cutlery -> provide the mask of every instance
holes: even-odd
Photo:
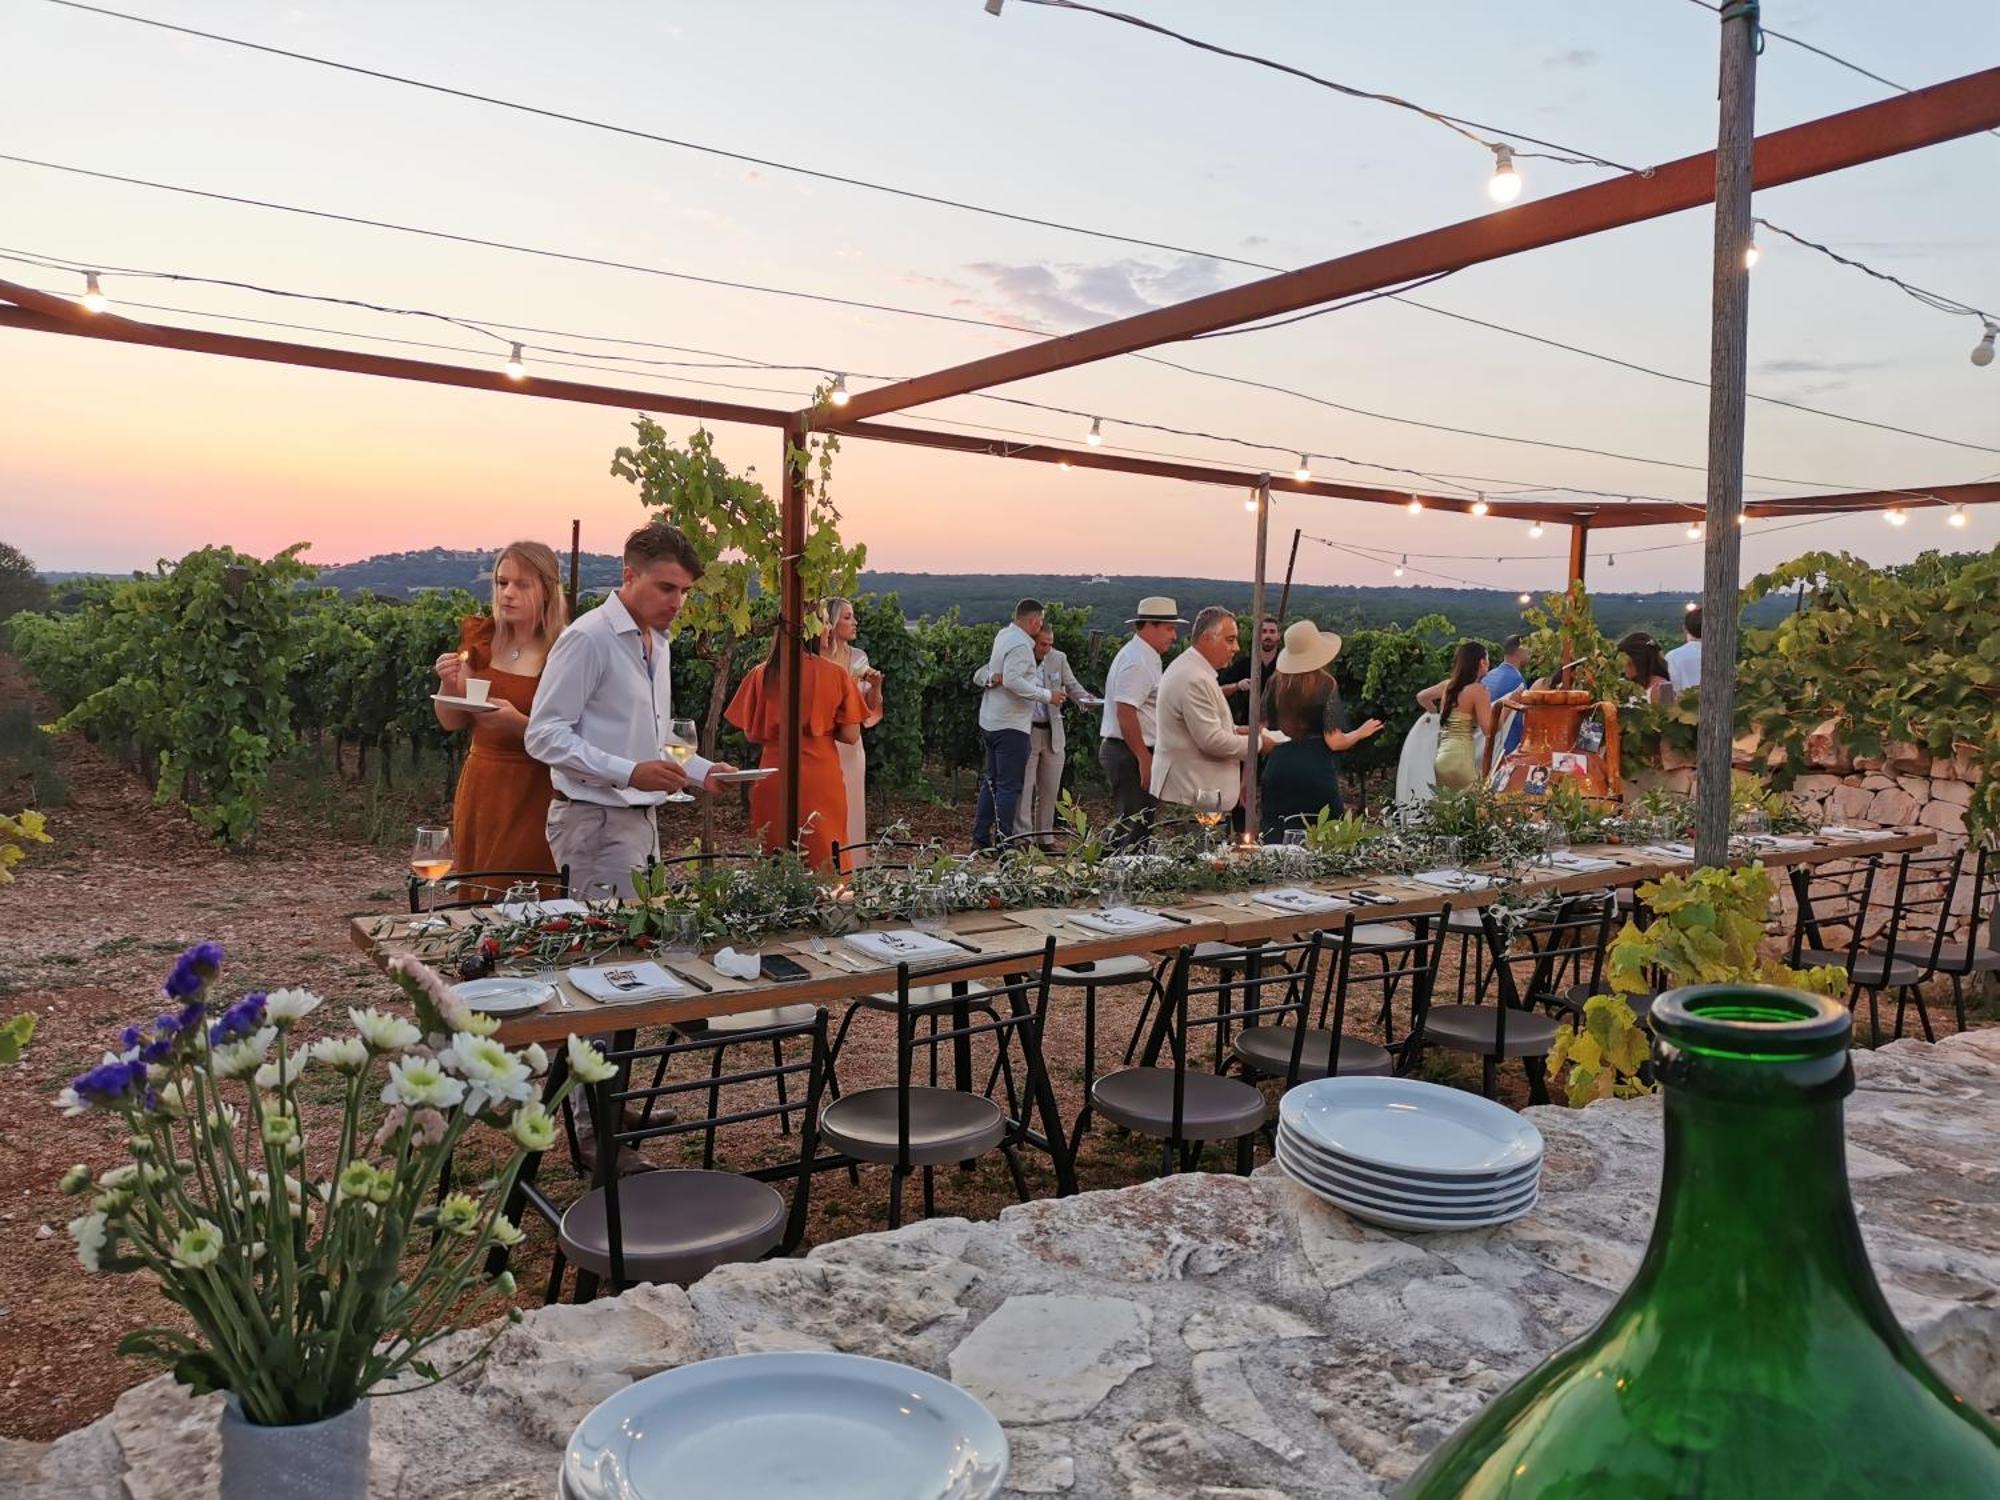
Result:
[[[824,938],[814,937],[807,942],[806,949],[828,966],[853,972],[853,968],[844,955],[838,954],[828,945]]]
[[[1188,917],[1177,915],[1173,913],[1159,910],[1155,910],[1147,914],[1181,925],[1190,925],[1193,919]]]
[[[983,950],[975,945],[955,937],[946,937],[942,940],[968,952],[975,954],[982,954]]]
[[[662,965],[667,973],[687,984],[704,994],[713,993],[713,987],[691,974],[672,966]]]

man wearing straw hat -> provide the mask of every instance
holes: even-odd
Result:
[[[1115,656],[1107,673],[1100,729],[1099,760],[1109,782],[1118,823],[1113,842],[1120,849],[1138,848],[1149,836],[1154,802],[1149,790],[1153,768],[1158,692],[1164,671],[1162,656],[1186,621],[1178,616],[1175,600],[1162,596],[1141,598],[1136,613],[1126,621],[1135,632]]]

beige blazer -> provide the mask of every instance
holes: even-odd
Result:
[[[1234,725],[1228,702],[1219,685],[1216,669],[1191,647],[1168,665],[1160,685],[1158,700],[1158,732],[1149,791],[1160,801],[1209,810],[1232,811],[1240,797],[1242,767],[1250,742]]]

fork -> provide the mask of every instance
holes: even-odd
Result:
[[[823,937],[815,936],[808,939],[806,946],[809,952],[819,958],[830,967],[841,968],[849,968],[844,962],[836,962],[836,955]]]

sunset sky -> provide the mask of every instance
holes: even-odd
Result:
[[[560,7],[505,0],[276,5],[218,0],[127,0],[131,12],[780,161],[1207,252],[1291,267],[1489,211],[1489,153],[1436,124],[1077,12],[1010,2],[997,20],[976,0],[582,0]],[[707,276],[1063,332],[1255,277],[1260,271],[886,196],[27,0],[0,0],[0,151],[43,161]],[[321,563],[431,545],[486,547],[523,535],[611,550],[641,511],[607,464],[631,417],[591,408],[0,330],[0,534],[47,568],[121,570],[217,541],[264,553],[303,539]],[[1380,414],[1371,417],[1122,359],[1000,391],[1104,416],[1108,443],[1241,467],[1289,470],[1304,447],[1320,475],[1394,484],[1397,465],[1513,493],[1559,484],[1699,502],[1707,393],[1386,300],[1280,329],[1157,351]],[[592,336],[655,341],[766,361],[895,377],[1023,343],[1020,334],[740,291],[290,215],[0,161],[0,255],[207,277],[540,329],[527,342],[611,352]],[[1714,143],[1716,19],[1691,1],[1209,4],[1122,2],[1157,22],[1433,108],[1637,165],[1669,160]],[[2000,474],[2000,369],[1968,362],[1980,327],[1767,233],[1752,285],[1751,390],[1971,444],[1959,447],[1752,403],[1750,494],[1967,482]],[[1251,538],[1239,495],[1218,489],[851,443],[840,454],[835,494],[875,566],[905,570],[1249,575]],[[1702,210],[1468,270],[1414,294],[1420,302],[1685,376],[1706,377],[1710,218]],[[1758,196],[1756,212],[1812,240],[1962,302],[2000,309],[2000,138],[1987,134]],[[114,273],[104,287],[130,316],[496,368],[506,347],[438,321]],[[1531,543],[1520,524],[1301,499],[1282,504],[1273,527],[1410,554],[1410,583],[1448,577],[1513,590],[1560,582],[1561,534]],[[1909,86],[1936,82],[2000,62],[2000,9],[1987,0],[1934,0],[1919,26],[1868,0],[1768,0],[1767,22]],[[1934,546],[2000,542],[2000,506],[1955,532],[1932,510],[1898,531],[1873,517],[1750,534],[1749,571],[1814,547],[1846,547],[1886,563]],[[1760,130],[1883,98],[1888,89],[1774,39],[1759,63]],[[769,405],[798,405],[814,375],[756,369],[563,370],[531,351],[531,371]],[[1701,556],[1676,527],[1612,533],[1592,567],[1600,588],[1693,587]],[[1088,421],[963,397],[919,415],[1076,442]],[[1305,582],[1389,584],[1389,564],[1311,545],[1298,566]],[[1526,199],[1601,179],[1607,170],[1525,160]],[[1395,417],[1674,461],[1680,468],[1423,429]],[[719,445],[732,464],[774,468],[775,434],[725,426]],[[0,260],[0,276],[74,295],[81,275]],[[1133,429],[1123,418],[1278,446],[1265,449]],[[342,334],[210,321],[194,312],[288,321]],[[403,349],[367,334],[452,346]]]

